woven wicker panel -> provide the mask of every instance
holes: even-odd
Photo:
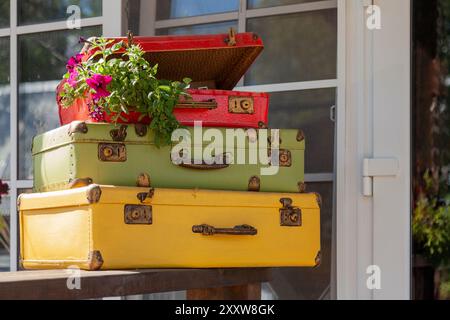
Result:
[[[172,80],[181,80],[185,77],[191,78],[195,82],[203,82],[214,81],[216,89],[232,90],[256,58],[262,49],[261,47],[230,47],[221,49],[209,49],[176,51],[154,52],[147,52],[145,57],[153,65],[158,63],[158,78]]]

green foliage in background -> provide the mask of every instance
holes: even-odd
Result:
[[[436,265],[448,264],[450,255],[450,194],[448,194],[442,199],[432,196],[433,180],[429,171],[427,171],[424,176],[426,194],[419,195],[413,215],[412,228],[414,239],[423,249],[426,256]]]

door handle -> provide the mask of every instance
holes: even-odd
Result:
[[[399,171],[399,163],[398,159],[394,158],[364,158],[363,161],[363,195],[368,197],[373,196],[373,177],[383,177],[396,176]]]
[[[192,233],[199,233],[203,235],[213,235],[217,234],[226,235],[257,235],[257,229],[249,225],[243,224],[245,225],[239,225],[232,228],[217,228],[207,224],[203,224],[197,225],[192,226]]]

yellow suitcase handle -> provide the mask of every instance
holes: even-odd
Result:
[[[199,225],[194,225],[191,230],[195,233],[199,233],[203,235],[213,235],[217,234],[228,235],[256,235],[257,233],[257,229],[249,225],[239,225],[232,228],[217,228],[207,224],[203,224]]]

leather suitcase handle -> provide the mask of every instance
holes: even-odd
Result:
[[[204,170],[213,170],[225,168],[229,167],[229,163],[227,161],[227,156],[225,152],[222,156],[223,158],[223,163],[215,163],[209,164],[202,161],[202,163],[196,164],[194,160],[193,159],[188,163],[183,163],[177,164],[178,166],[191,169]]]
[[[187,101],[179,102],[175,107],[175,108],[204,109],[215,109],[219,106],[215,100],[210,100],[208,101]]]
[[[203,235],[213,235],[217,234],[226,235],[256,235],[257,233],[257,229],[249,225],[243,224],[245,225],[239,225],[232,228],[217,228],[207,224],[203,224],[199,225],[196,225],[192,226],[192,229],[193,233],[199,233]]]

